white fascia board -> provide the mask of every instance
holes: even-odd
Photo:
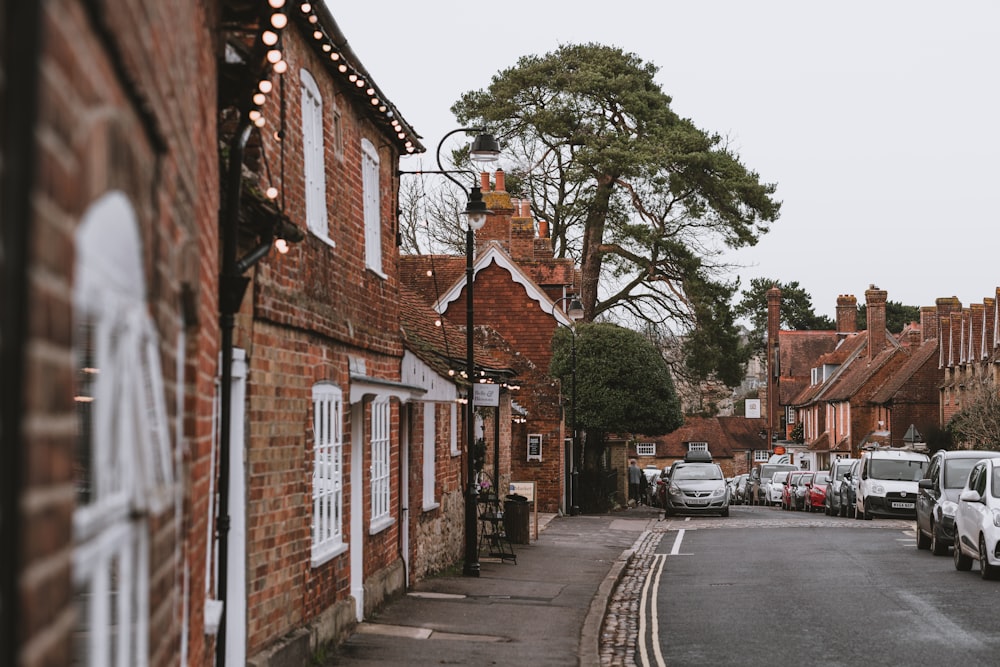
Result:
[[[495,262],[498,266],[508,271],[513,281],[523,287],[530,298],[538,303],[543,312],[550,314],[562,325],[572,327],[574,323],[555,304],[534,281],[529,278],[514,261],[496,243],[491,243],[487,250],[474,261],[473,268],[473,275],[486,268]],[[455,283],[433,306],[434,310],[440,314],[446,311],[450,303],[456,300],[460,295],[466,283],[466,272]]]

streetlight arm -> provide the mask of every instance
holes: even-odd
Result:
[[[451,136],[459,132],[480,133],[484,132],[484,128],[466,128],[465,127],[455,129],[445,134],[440,141],[437,147],[436,154],[436,160],[439,171],[437,173],[444,175],[450,180],[464,190],[465,186],[451,175],[457,173],[461,173],[470,174],[473,179],[473,183],[475,186],[476,173],[468,170],[445,170],[441,161],[441,151],[445,141]]]

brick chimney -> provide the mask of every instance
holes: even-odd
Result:
[[[857,298],[853,295],[839,295],[837,299],[836,312],[836,325],[838,333],[857,333]]]
[[[984,337],[984,343],[987,355],[992,351],[995,344],[996,300],[996,298],[988,297],[984,299],[984,305],[985,311],[984,316],[985,320]]]
[[[968,358],[971,363],[983,357],[984,344],[983,340],[984,332],[984,321],[985,305],[981,303],[975,303],[970,305],[970,330],[969,351]]]
[[[886,335],[886,314],[887,292],[874,285],[870,285],[869,289],[865,291],[866,303],[868,340],[868,358],[869,362],[884,350],[887,344]]]
[[[767,306],[767,371],[766,398],[768,438],[768,444],[772,435],[780,427],[779,410],[779,395],[780,355],[779,339],[780,325],[781,289],[773,287],[766,292]]]
[[[922,340],[936,339],[938,328],[938,312],[936,307],[926,306],[920,307],[920,323],[922,336]]]
[[[512,219],[517,213],[516,206],[509,195],[505,190],[505,176],[499,169],[496,173],[496,189],[491,189],[491,175],[487,172],[480,172],[480,185],[486,205],[490,212],[484,227],[476,232],[476,252],[481,252],[485,246],[491,242],[497,242],[506,252],[511,253]]]

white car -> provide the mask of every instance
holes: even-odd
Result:
[[[788,477],[793,471],[787,470],[781,470],[773,473],[771,479],[763,484],[765,502],[769,505],[782,505],[783,487],[785,482]]]
[[[923,453],[905,450],[876,449],[862,453],[858,474],[855,517],[859,519],[870,519],[876,516],[916,519],[916,500],[919,488],[918,484],[929,464],[929,457]]]
[[[1000,459],[988,458],[976,463],[959,497],[955,517],[954,563],[957,570],[970,571],[973,559],[979,561],[982,579],[994,579],[1000,577],[1000,496]]]

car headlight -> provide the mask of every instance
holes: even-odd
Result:
[[[995,527],[1000,527],[1000,511],[993,509],[992,512],[993,518],[993,522]]]
[[[944,500],[939,503],[939,507],[942,515],[950,518],[954,518],[957,508],[957,504],[948,500]]]
[[[872,494],[883,495],[885,494],[885,487],[879,484],[874,484],[872,487]]]
[[[669,493],[674,496],[682,495],[681,489],[677,485],[671,484],[668,488]]]
[[[721,496],[725,495],[726,491],[725,487],[719,487],[714,490],[712,496],[714,497]]]

